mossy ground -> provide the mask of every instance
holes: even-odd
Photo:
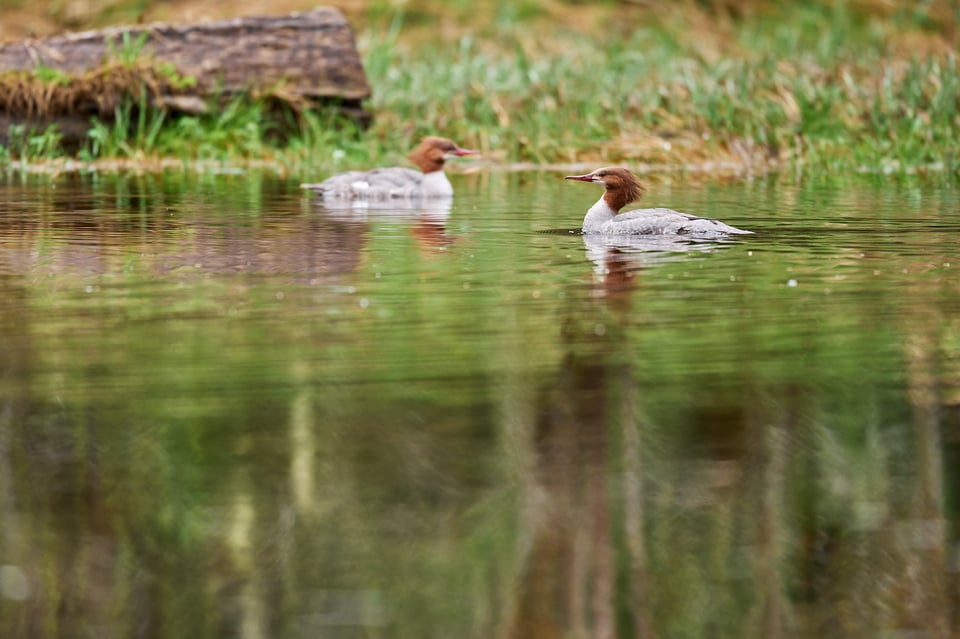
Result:
[[[625,163],[647,170],[692,167],[732,171],[792,169],[817,172],[955,173],[960,162],[955,142],[960,132],[960,84],[957,80],[957,8],[946,2],[911,3],[865,0],[843,3],[706,2],[696,3],[448,2],[348,3],[344,8],[354,28],[374,96],[368,105],[375,119],[363,132],[322,112],[302,118],[282,144],[268,133],[261,101],[242,101],[210,115],[172,119],[161,113],[138,115],[139,122],[99,123],[79,155],[86,161],[125,159],[141,162],[163,158],[263,165],[284,171],[317,173],[381,162],[399,162],[420,135],[437,132],[484,151],[488,163]],[[113,2],[78,27],[97,26],[106,21],[130,21],[130,10],[142,21],[227,17],[225,6],[198,3]],[[51,132],[22,132],[26,138],[1,159],[40,162],[57,153],[55,144],[29,142]],[[307,9],[307,3],[289,1],[266,7],[231,5],[232,14]]]

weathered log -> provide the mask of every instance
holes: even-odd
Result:
[[[191,114],[202,110],[211,99],[243,94],[274,98],[298,109],[330,104],[364,121],[367,117],[361,101],[371,96],[352,31],[344,16],[335,9],[322,7],[310,11],[280,16],[255,16],[202,24],[126,26],[0,45],[0,107],[0,120],[39,123],[81,117],[110,118],[123,93],[136,97],[141,88],[130,86],[131,72],[148,86],[152,105]],[[111,68],[123,71],[124,80],[116,85],[117,96],[109,95]],[[17,93],[43,84],[39,99]]]

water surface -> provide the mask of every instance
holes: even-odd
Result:
[[[650,202],[714,217],[758,233],[726,243],[603,243],[571,233],[600,191],[550,173],[454,175],[457,197],[448,209],[329,210],[299,192],[295,182],[256,176],[183,176],[6,178],[0,189],[0,635],[15,637],[858,637],[897,633],[940,637],[956,631],[957,456],[960,421],[960,222],[956,190],[935,184],[785,185],[772,180],[702,184],[668,177],[649,180]]]

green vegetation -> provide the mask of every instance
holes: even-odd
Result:
[[[113,40],[108,40],[107,44],[110,57],[126,67],[134,67],[140,58],[149,35],[149,32],[142,32],[134,38],[129,32],[125,31],[121,37],[119,45]]]
[[[785,168],[810,172],[955,173],[960,165],[956,143],[960,129],[960,85],[952,30],[956,10],[937,3],[854,3],[801,3],[778,7],[748,2],[735,13],[718,2],[711,7],[649,8],[612,4],[462,3],[441,7],[419,1],[398,6],[374,3],[364,16],[351,16],[374,96],[369,105],[375,120],[367,132],[325,113],[272,117],[265,101],[241,99],[206,116],[171,118],[161,112],[143,113],[143,95],[131,90],[114,123],[96,123],[79,154],[82,160],[168,158],[263,164],[285,171],[318,173],[375,162],[400,162],[419,136],[438,132],[485,151],[486,158],[505,163],[623,162],[652,168],[711,163],[718,168],[759,170]],[[136,41],[116,45],[117,59],[130,68],[141,49]],[[35,160],[12,143],[1,158]],[[176,85],[176,71],[167,69],[168,83]]]
[[[27,162],[40,162],[60,156],[60,146],[61,136],[56,127],[50,127],[42,131],[34,131],[21,124],[14,124],[9,126],[7,133],[7,145],[0,147],[0,162],[9,163],[12,158],[18,158]]]

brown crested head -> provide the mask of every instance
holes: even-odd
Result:
[[[573,176],[566,176],[566,179],[598,183],[603,184],[605,188],[604,198],[612,210],[618,211],[629,203],[641,198],[646,190],[635,175],[625,168],[619,167],[604,167],[585,175]]]
[[[442,170],[446,160],[456,157],[477,154],[477,151],[461,148],[454,142],[445,138],[433,136],[428,136],[423,138],[419,146],[409,155],[409,159],[425,173]]]

